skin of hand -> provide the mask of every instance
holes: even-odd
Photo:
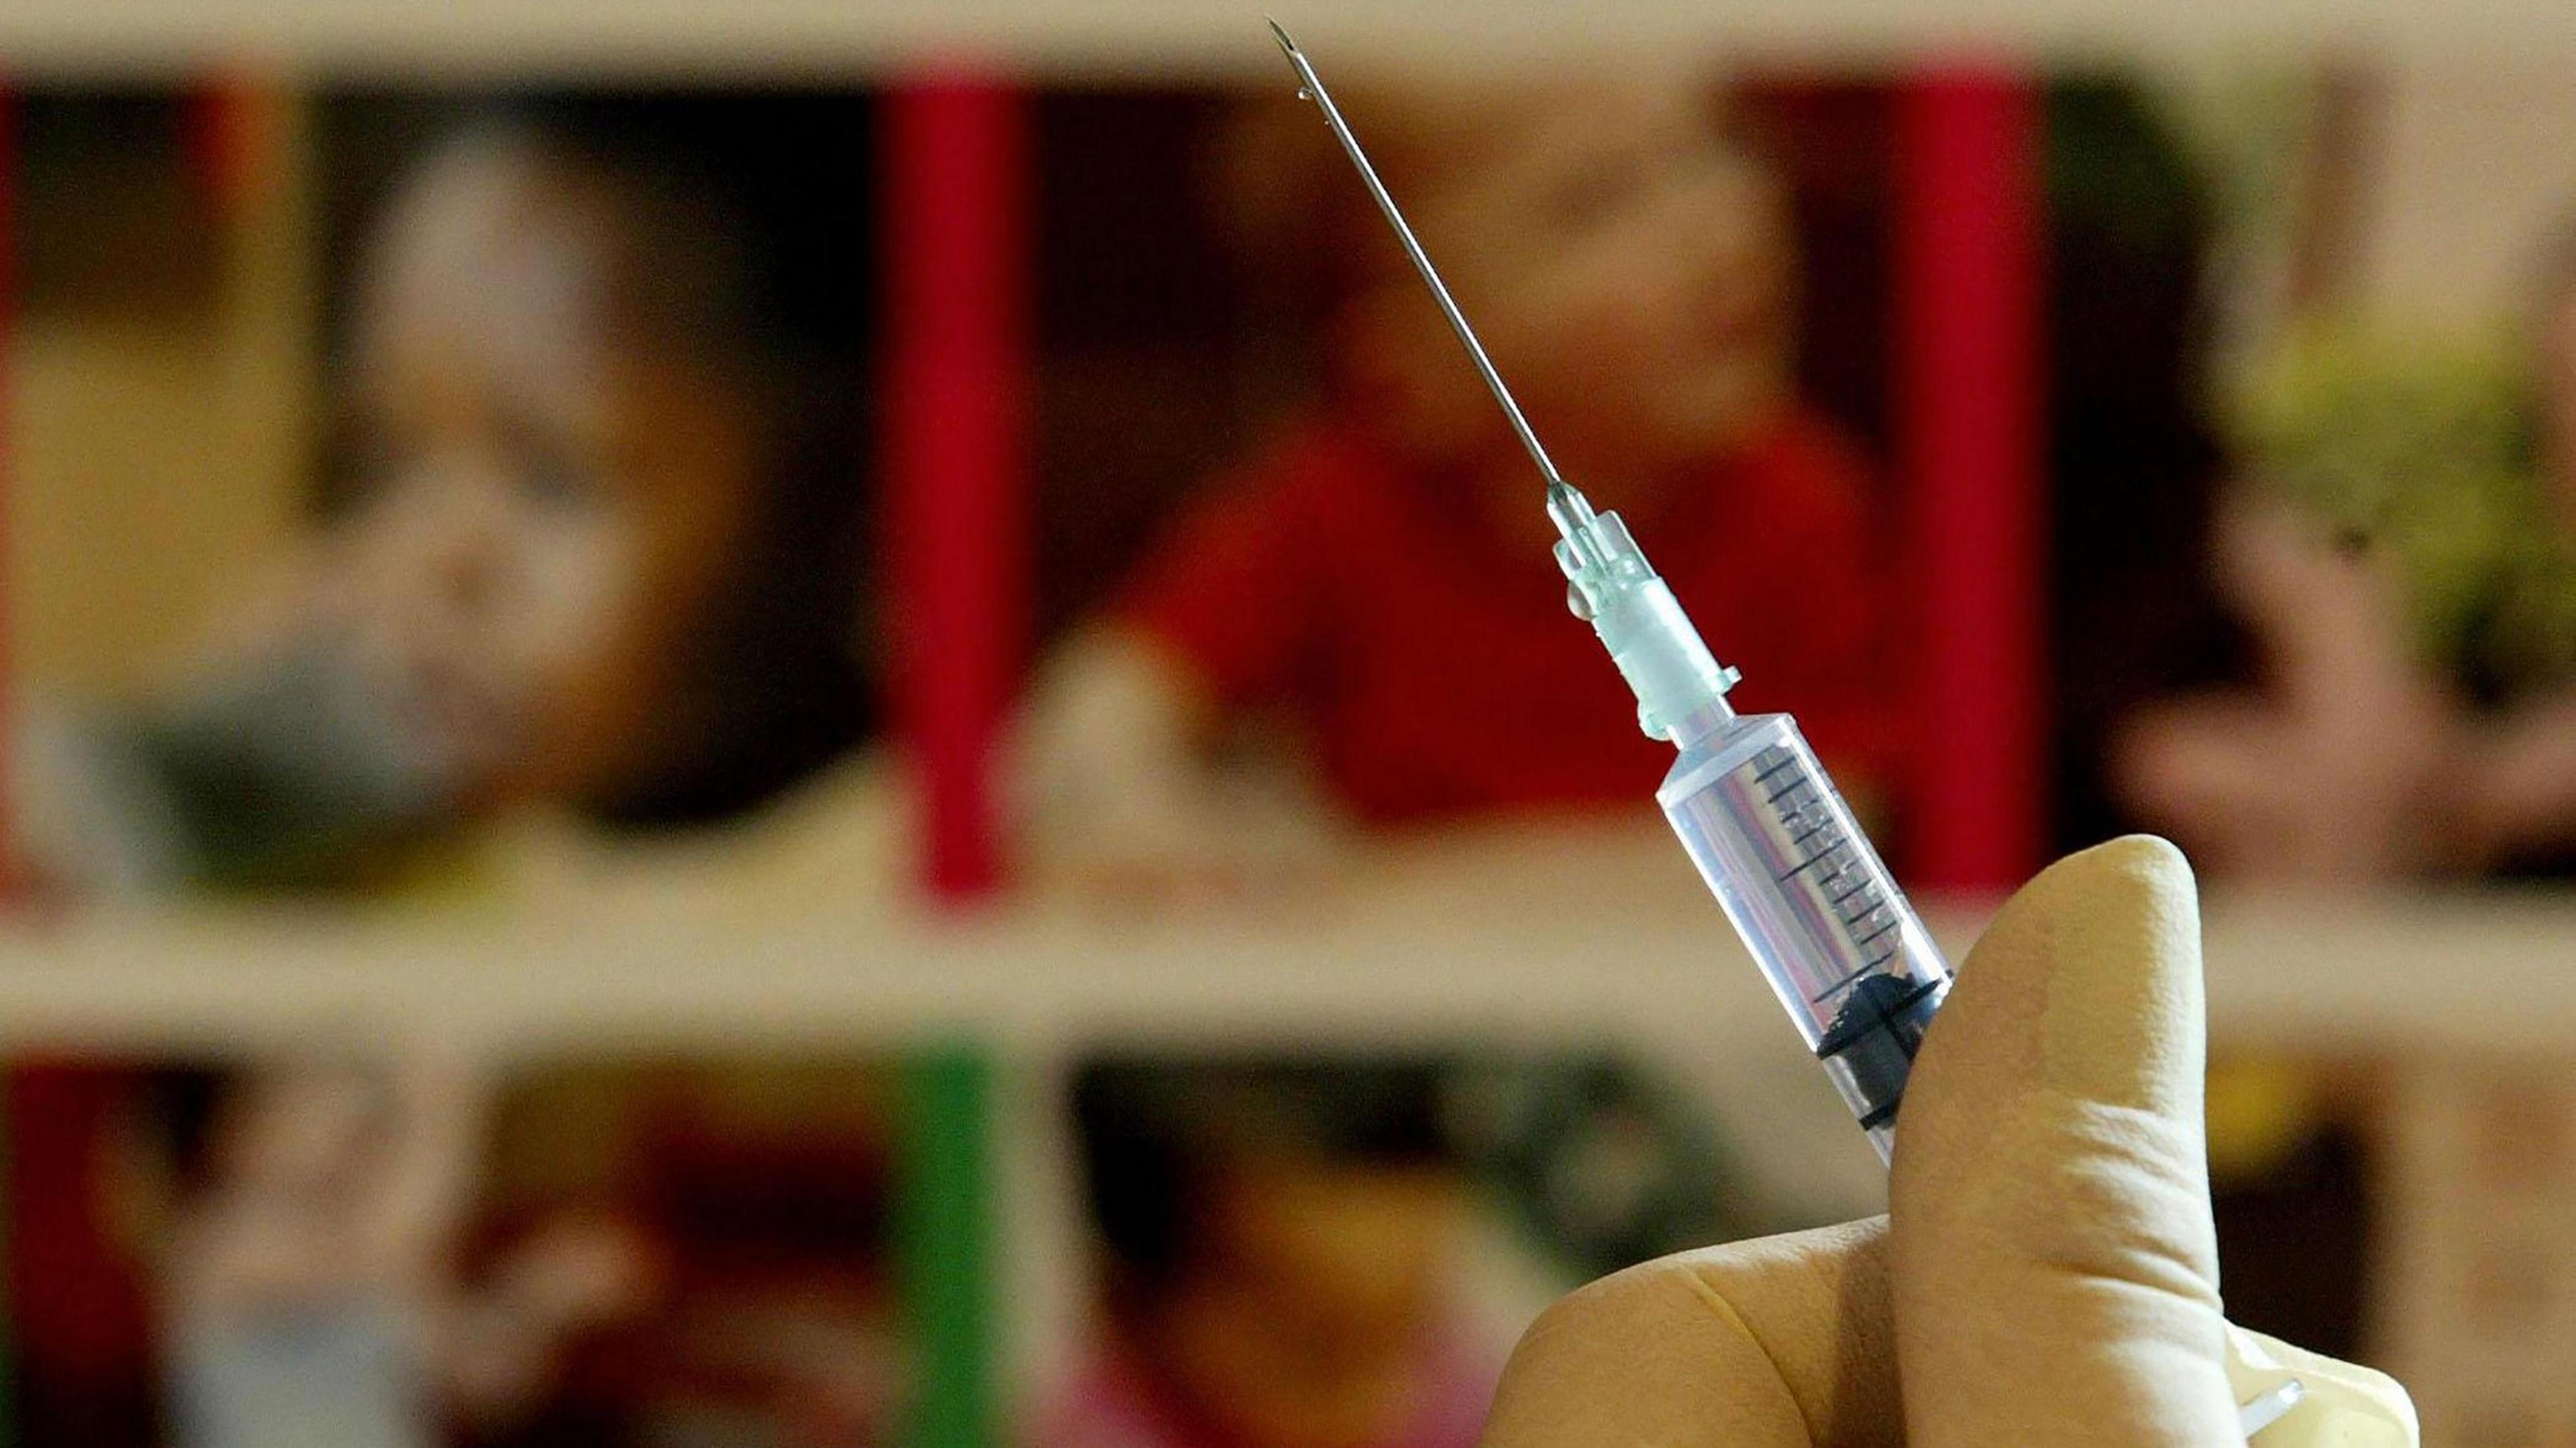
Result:
[[[2218,552],[2218,580],[2261,644],[2266,672],[2261,690],[2206,695],[2157,705],[2130,722],[2115,745],[2117,783],[2126,803],[2154,826],[2172,831],[2214,871],[2232,879],[2333,885],[2419,873],[2447,843],[2427,825],[2445,791],[2447,760],[2463,753],[2459,706],[2416,659],[2406,639],[2395,581],[2377,560],[2340,554],[2286,508],[2243,501],[2224,514]]]
[[[1327,885],[1334,821],[1321,793],[1289,766],[1264,769],[1212,759],[1221,724],[1215,706],[1189,669],[1158,643],[1132,630],[1106,624],[1084,630],[1062,646],[1042,676],[1009,750],[1017,816],[1024,821],[1034,868],[1100,903],[1156,908],[1204,903],[1238,906]]]
[[[2231,1385],[2202,1141],[2204,1030],[2197,902],[2188,864],[2169,843],[2137,836],[2076,855],[2044,873],[2010,901],[1970,956],[1915,1065],[1893,1164],[1889,1218],[1681,1254],[1619,1273],[1563,1299],[1531,1328],[1504,1374],[1485,1448],[1689,1445],[1770,1448],[2039,1444],[2206,1445],[2242,1443]],[[2411,1406],[2393,1379],[2282,1347],[2315,1396],[2258,1441],[2401,1448],[2417,1441]]]
[[[2465,755],[2455,786],[2461,817],[2456,826],[2462,853],[2472,862],[2487,864],[2521,850],[2562,848],[2576,837],[2576,689],[2568,689],[2520,708],[2483,732]]]

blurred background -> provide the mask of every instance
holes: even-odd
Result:
[[[1252,15],[1027,6],[422,14],[327,0],[285,14],[63,6],[0,16],[0,815],[8,842],[0,949],[0,1437],[24,1445],[477,1444],[1465,1448],[1513,1337],[1555,1293],[1653,1254],[1880,1210],[1881,1172],[1650,805],[1668,758],[1564,602],[1533,475]],[[2402,16],[2141,18],[2030,0],[1968,37],[1896,7],[1844,19],[1633,0],[1598,17],[1288,14],[1570,477],[1630,519],[1756,710],[1794,711],[1956,957],[2003,894],[2054,855],[2140,828],[2183,843],[2208,890],[2211,1158],[2231,1316],[2402,1376],[2443,1446],[2576,1443],[2576,1009],[2576,434],[2576,39],[2506,5],[2436,39]]]

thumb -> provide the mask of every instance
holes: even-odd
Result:
[[[1915,1065],[1891,1176],[1893,1292],[1910,1445],[2092,1442],[2193,1445],[2242,1441],[2224,1364],[2226,1340],[2206,1179],[2201,1090],[2205,1048],[2198,911],[2189,865],[2162,840],[2134,836],[2073,856],[2045,872],[2011,900],[1969,957]]]

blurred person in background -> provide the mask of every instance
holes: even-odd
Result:
[[[1413,1061],[1097,1060],[1078,1073],[1073,1106],[1090,1212],[1101,1245],[1100,1352],[1042,1409],[1032,1441],[1053,1448],[1468,1448],[1477,1440],[1498,1365],[1466,1348],[1452,1294],[1467,1223],[1467,1180],[1445,1135],[1439,1067]]]
[[[536,104],[461,127],[405,176],[364,240],[347,316],[337,410],[340,465],[312,543],[249,597],[196,667],[137,707],[76,721],[39,750],[28,813],[38,867],[74,891],[335,885],[400,878],[479,822],[535,808],[618,828],[732,820],[815,776],[865,735],[871,711],[860,656],[860,523],[848,440],[817,436],[854,393],[818,359],[793,318],[832,313],[834,298],[799,294],[821,268],[782,263],[786,249],[828,246],[831,229],[775,209],[763,192],[811,194],[782,158],[816,133],[785,114],[725,129],[697,103],[601,98]]]
[[[2576,238],[2553,255],[2524,334],[2507,346],[2474,336],[2429,340],[2346,323],[2315,323],[2283,344],[2242,392],[2232,421],[2249,477],[2223,516],[2214,559],[2218,583],[2248,624],[2264,660],[2259,687],[2180,699],[2142,711],[2119,738],[2115,769],[2139,815],[2184,842],[2212,873],[2248,879],[2348,883],[2430,872],[2564,874],[2576,858]]]
[[[650,1054],[561,1064],[518,1077],[498,1104],[489,1140],[490,1179],[467,1256],[473,1282],[508,1282],[517,1259],[576,1230],[598,1235],[614,1223],[649,1250],[655,1292],[644,1311],[592,1319],[564,1338],[526,1412],[468,1419],[477,1448],[676,1444],[863,1445],[896,1440],[920,1378],[911,1302],[901,1283],[897,1135],[885,1074],[860,1060],[768,1055],[672,1058]]]
[[[650,1244],[612,1222],[563,1220],[529,1236],[471,1284],[453,1270],[458,1223],[471,1204],[480,1095],[465,1072],[417,1061],[393,1073],[349,1063],[311,1061],[261,1072],[219,1097],[182,1197],[164,1263],[171,1407],[178,1442],[192,1448],[259,1448],[294,1443],[374,1448],[442,1442],[449,1417],[489,1430],[528,1416],[549,1384],[561,1345],[581,1330],[633,1316],[649,1303],[657,1270]]]
[[[848,129],[848,100],[592,98],[511,107],[455,128],[401,175],[359,247],[335,397],[337,462],[313,537],[222,626],[195,666],[136,705],[38,722],[23,820],[41,881],[76,899],[191,892],[503,884],[492,826],[517,816],[571,817],[607,838],[736,822],[828,780],[867,732],[856,448],[831,430],[858,392],[811,330],[855,286],[844,226],[780,207],[811,204],[810,147]],[[496,1430],[534,1409],[564,1335],[635,1308],[646,1245],[574,1219],[541,1224],[470,1290],[449,1272],[481,1108],[468,1097],[394,1089],[368,1072],[285,1067],[250,1072],[223,1087],[214,1138],[164,1264],[174,1347],[172,1404],[185,1442],[209,1444],[428,1442],[446,1409]]]
[[[1330,303],[1326,395],[1187,510],[1109,610],[1064,648],[1026,721],[1024,760],[1042,852],[1152,887],[1208,879],[1313,847],[1318,819],[1396,827],[1534,810],[1637,806],[1668,762],[1615,688],[1602,687],[1597,646],[1566,612],[1538,476],[1311,108],[1255,112],[1233,145],[1246,228],[1267,233],[1262,264],[1322,268]],[[1878,663],[1883,587],[1866,468],[1843,436],[1796,397],[1791,364],[1798,265],[1779,181],[1719,129],[1706,85],[1677,76],[1597,82],[1424,83],[1352,97],[1356,125],[1560,466],[1602,505],[1625,513],[1702,627],[1748,678],[1752,707],[1795,704],[1820,749],[1864,800],[1888,777],[1874,700],[1890,696]],[[1254,834],[1236,801],[1248,721],[1283,719],[1316,774],[1282,832]]]

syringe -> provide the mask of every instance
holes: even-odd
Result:
[[[1616,513],[1599,513],[1558,471],[1307,58],[1274,19],[1270,27],[1301,81],[1301,95],[1315,102],[1546,482],[1546,508],[1561,536],[1554,553],[1569,581],[1568,606],[1592,625],[1639,701],[1641,727],[1681,751],[1657,795],[1667,817],[1778,995],[1884,1160],[1892,1148],[1894,1124],[1913,1054],[1950,984],[1948,967],[1789,715],[1739,717],[1724,699],[1738,674],[1718,663]]]
[[[1269,25],[1300,82],[1300,95],[1315,102],[1545,481],[1547,510],[1561,537],[1553,551],[1569,582],[1569,608],[1592,625],[1639,702],[1640,727],[1680,751],[1656,796],[1668,820],[1789,1014],[1884,1161],[1889,1158],[1912,1059],[1952,983],[1948,964],[1788,714],[1738,716],[1725,700],[1738,674],[1718,662],[1616,513],[1599,513],[1560,474],[1306,56],[1274,18]],[[2300,1380],[2261,1369],[2232,1328],[2230,1374],[2244,1396],[2239,1421],[2248,1438],[2290,1413],[2306,1395]]]

